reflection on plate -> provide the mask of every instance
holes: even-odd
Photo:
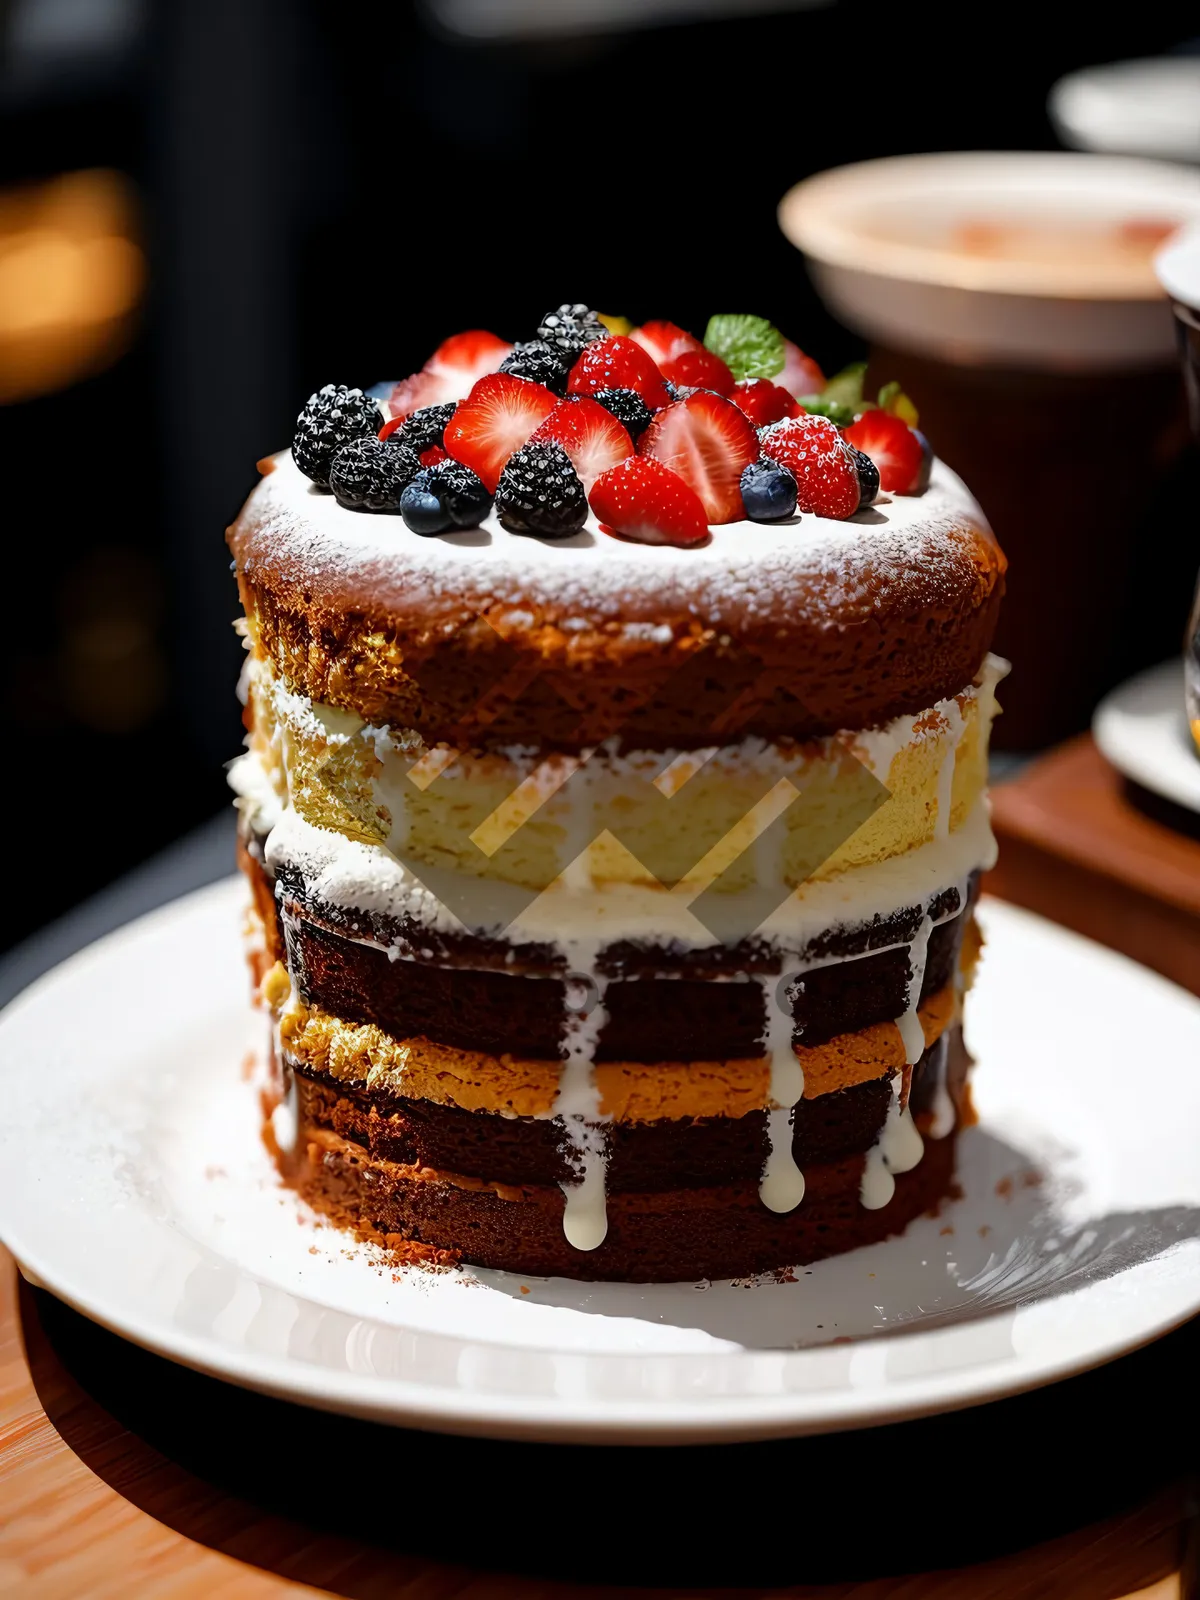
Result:
[[[1174,659],[1133,677],[1101,701],[1093,720],[1093,735],[1103,755],[1126,777],[1170,802],[1200,813],[1200,760],[1188,727],[1184,706],[1183,661]]]
[[[897,1239],[774,1281],[653,1286],[590,1285],[479,1272],[402,1272],[313,1219],[279,1183],[257,1139],[255,1097],[242,1066],[263,1025],[249,1014],[238,937],[242,890],[231,881],[187,898],[101,942],[44,979],[0,1019],[0,1233],[31,1274],[82,1311],[152,1349],[232,1381],[328,1409],[459,1432],[544,1438],[658,1441],[748,1438],[870,1424],[978,1402],[1090,1367],[1151,1338],[1200,1309],[1200,1074],[1200,1002],[1122,958],[1002,903],[984,902],[987,951],[969,1020],[981,1123],[961,1141],[962,1196]],[[1171,1109],[1148,1126],[1131,1112],[1130,1048],[1136,1018],[1137,1101]]]

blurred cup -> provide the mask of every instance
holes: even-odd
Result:
[[[1170,313],[1153,268],[1154,250],[1183,223],[1200,217],[1200,174],[1162,163],[1068,153],[960,154],[887,158],[821,173],[791,189],[779,206],[782,230],[806,255],[819,292],[839,319],[871,341],[870,376],[875,384],[897,378],[919,408],[923,432],[978,496],[1011,560],[997,647],[1014,661],[1000,730],[1008,748],[1036,749],[1086,725],[1097,697],[1141,650],[1154,659],[1153,631],[1162,627],[1161,595],[1146,594],[1139,526],[1155,514],[1155,489],[1187,440]]]
[[[1155,259],[1155,267],[1160,282],[1170,299],[1174,312],[1193,432],[1200,441],[1200,224],[1194,224],[1180,231],[1160,250]],[[1200,581],[1198,577],[1194,602],[1185,637],[1185,691],[1189,721],[1196,744],[1200,749]]]
[[[1060,79],[1050,92],[1048,108],[1062,142],[1075,148],[1107,153],[1145,156],[1200,163],[1200,58],[1193,56],[1171,56],[1119,62],[1083,68]]]

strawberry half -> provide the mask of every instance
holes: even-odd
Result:
[[[628,389],[640,394],[650,408],[655,411],[669,404],[670,398],[658,368],[644,349],[630,338],[617,336],[593,342],[586,347],[571,370],[567,387],[570,394],[590,395],[610,389]]]
[[[422,407],[465,398],[479,378],[495,371],[514,347],[486,330],[470,330],[453,336],[442,343],[421,370],[394,387],[386,405],[392,417],[403,417]]]
[[[499,371],[480,377],[445,428],[443,444],[448,454],[474,471],[493,495],[508,458],[525,443],[558,403],[556,395],[541,385]]]
[[[789,468],[797,480],[797,506],[799,510],[838,520],[849,518],[860,508],[861,491],[857,468],[853,455],[835,424],[829,418],[807,414],[778,422],[764,429],[759,436],[763,455]]]
[[[689,350],[661,365],[662,374],[679,387],[692,387],[708,389],[725,396],[729,396],[734,386],[733,373],[719,356],[701,347],[697,350]]]
[[[729,397],[756,427],[762,427],[779,420],[802,415],[802,407],[787,389],[768,380],[751,378],[736,383]]]
[[[632,331],[630,337],[644,349],[661,369],[667,364],[690,352],[697,352],[705,349],[702,341],[680,327],[668,321],[651,321]]]
[[[852,426],[843,430],[844,438],[872,459],[879,472],[881,490],[906,495],[921,493],[928,485],[931,456],[923,437],[908,426],[897,414],[878,409],[867,410]]]
[[[737,406],[715,394],[700,390],[658,412],[639,441],[638,454],[655,458],[683,479],[699,497],[709,523],[719,524],[740,520],[745,516],[739,482],[743,469],[760,455],[758,436],[753,426]]]
[[[774,381],[798,399],[821,392],[825,387],[827,381],[819,366],[793,343],[784,340],[785,362],[783,369],[776,375]]]
[[[604,406],[585,396],[573,396],[558,403],[532,435],[533,442],[554,440],[563,446],[587,492],[601,475],[634,453],[632,441],[627,430]]]
[[[704,509],[695,492],[676,474],[651,457],[632,456],[603,474],[594,484],[588,500],[604,532],[639,543],[693,546],[705,541],[709,531]]]

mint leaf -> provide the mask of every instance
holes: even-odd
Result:
[[[725,361],[738,381],[750,378],[770,379],[782,371],[785,361],[784,337],[781,332],[763,318],[743,314],[727,314],[711,316],[703,340],[706,347]]]

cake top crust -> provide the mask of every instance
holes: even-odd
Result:
[[[786,635],[797,629],[844,627],[871,614],[968,611],[999,582],[1005,563],[982,512],[957,475],[938,460],[924,494],[887,496],[845,521],[804,514],[775,525],[741,521],[713,527],[704,546],[688,548],[627,542],[605,533],[591,514],[578,534],[551,542],[511,533],[490,513],[477,528],[425,538],[411,532],[397,516],[351,511],[303,477],[287,450],[263,463],[264,475],[228,534],[236,565],[257,588],[303,593],[306,603],[324,612],[358,611],[405,630],[434,633],[469,616],[487,615],[502,632],[548,623],[566,631],[618,630],[660,645],[669,642],[665,631],[684,618],[707,629]]]

